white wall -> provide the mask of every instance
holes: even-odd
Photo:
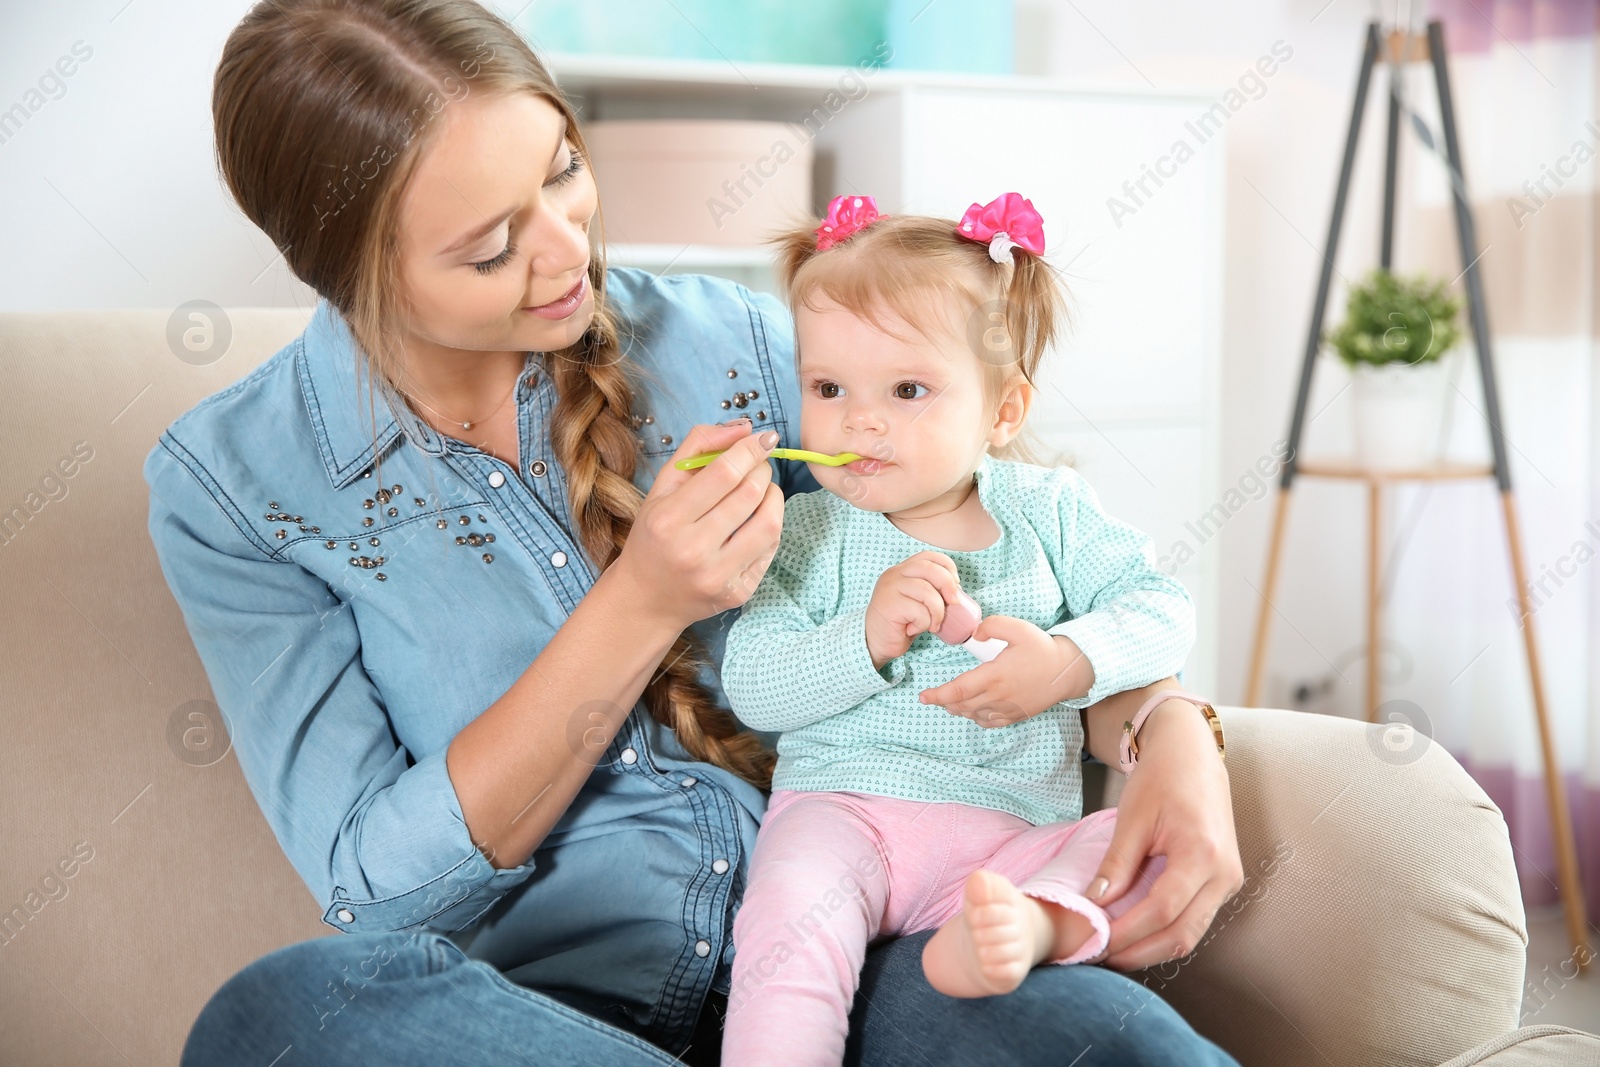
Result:
[[[304,305],[311,297],[285,270],[270,242],[235,210],[216,178],[210,131],[210,83],[223,41],[249,4],[236,0],[97,0],[80,4],[6,4],[0,8],[0,110],[29,101],[27,94],[77,42],[92,53],[54,94],[41,93],[44,103],[0,144],[0,228],[7,254],[0,258],[0,310],[118,306],[172,307],[194,298],[225,305]]]

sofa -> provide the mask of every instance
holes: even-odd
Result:
[[[173,1063],[202,1004],[232,973],[267,952],[297,940],[339,934],[319,922],[320,908],[280,851],[233,758],[206,680],[148,539],[142,461],[164,426],[204,396],[238,379],[300,332],[310,309],[191,309],[0,314],[0,416],[7,460],[0,469],[0,567],[7,609],[0,618],[6,744],[0,746],[0,835],[6,854],[0,892],[0,1061],[15,1066]],[[1557,1027],[1517,1028],[1524,976],[1526,929],[1506,826],[1498,809],[1449,754],[1423,737],[1400,738],[1358,721],[1279,710],[1221,707],[1246,884],[1192,955],[1138,976],[1245,1066],[1320,1064],[1327,1067],[1600,1064],[1600,1038]]]

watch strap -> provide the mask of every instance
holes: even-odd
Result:
[[[1212,730],[1220,759],[1225,757],[1225,743],[1220,719],[1211,703],[1200,697],[1186,691],[1169,689],[1152,694],[1129,721],[1125,721],[1119,744],[1119,769],[1126,775],[1130,774],[1137,763],[1138,747],[1136,736],[1145,721],[1157,706],[1169,699],[1185,700],[1195,705],[1207,719]]]

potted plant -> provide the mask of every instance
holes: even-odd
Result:
[[[1460,341],[1459,299],[1448,291],[1448,283],[1421,274],[1408,278],[1378,268],[1350,289],[1344,321],[1325,338],[1352,374],[1353,420],[1357,463],[1364,468],[1388,470],[1425,468],[1439,460],[1439,437],[1448,379],[1444,357]]]

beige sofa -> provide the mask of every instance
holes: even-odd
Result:
[[[162,429],[197,400],[240,377],[300,331],[308,311],[232,309],[224,314],[232,339],[210,364],[170,339],[165,310],[0,315],[0,416],[7,456],[0,472],[0,574],[3,578],[4,742],[0,747],[4,876],[0,883],[0,1062],[12,1065],[173,1063],[204,1000],[239,967],[282,944],[334,933],[277,846],[217,728],[208,685],[146,536],[147,497],[140,464]],[[1549,1026],[1516,1031],[1527,935],[1502,814],[1447,753],[1432,745],[1411,761],[1392,755],[1365,724],[1287,711],[1223,709],[1247,888],[1218,915],[1213,935],[1188,959],[1144,978],[1198,1027],[1249,1066],[1268,1065],[1600,1064],[1600,1040]]]

